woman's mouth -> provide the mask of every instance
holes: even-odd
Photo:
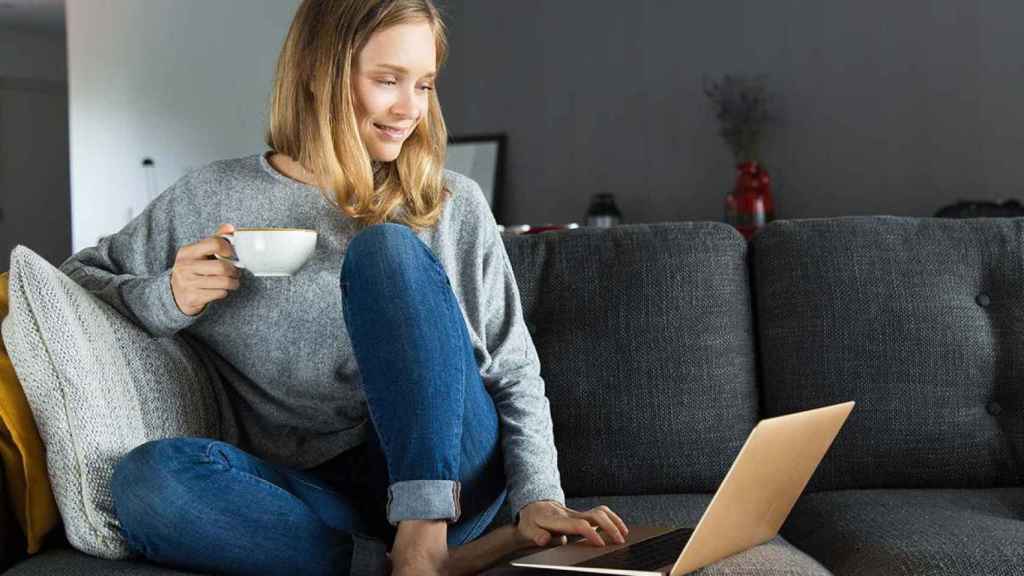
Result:
[[[381,124],[374,123],[373,125],[384,140],[398,142],[403,141],[408,135],[412,128],[399,128]]]

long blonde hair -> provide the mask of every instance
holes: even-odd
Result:
[[[440,217],[447,194],[443,179],[447,133],[436,91],[430,91],[427,117],[417,125],[394,162],[374,162],[359,135],[352,80],[356,59],[375,31],[403,23],[427,20],[434,30],[438,70],[447,56],[446,28],[432,0],[304,0],[297,10],[278,59],[268,115],[266,142],[273,151],[290,156],[313,175],[329,201],[364,226],[395,220],[416,229],[432,227]]]

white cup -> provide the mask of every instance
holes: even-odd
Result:
[[[230,242],[237,256],[236,260],[217,255],[218,259],[230,263],[239,268],[249,270],[253,275],[261,277],[288,277],[298,271],[312,255],[315,249],[318,232],[308,229],[280,228],[238,228],[234,233],[218,236]]]

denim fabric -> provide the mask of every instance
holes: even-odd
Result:
[[[492,487],[505,486],[497,414],[479,373],[464,319],[445,272],[428,247],[403,225],[385,224],[366,229],[351,241],[341,273],[344,315],[359,367],[371,417],[385,455],[389,474],[388,519],[393,524],[410,518],[458,520],[463,512],[470,518],[489,516],[479,526],[474,522],[449,530],[456,542],[465,541],[468,533],[482,531],[505,497]]]
[[[385,550],[396,534],[394,526],[403,519],[447,519],[449,546],[462,545],[483,533],[507,496],[495,406],[483,385],[460,308],[444,270],[427,246],[404,226],[388,224],[366,228],[351,241],[342,267],[341,286],[345,321],[352,340],[375,433],[368,442],[310,470],[300,471],[261,459],[225,442],[198,438],[178,438],[152,441],[133,450],[116,466],[112,486],[116,512],[130,547],[151,560],[184,568],[226,574],[342,574],[385,573]]]

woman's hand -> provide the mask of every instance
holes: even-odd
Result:
[[[554,501],[536,501],[525,506],[520,510],[517,528],[518,536],[526,542],[539,546],[547,546],[553,535],[567,535],[571,534],[583,536],[591,543],[598,546],[604,546],[605,542],[601,535],[596,532],[595,524],[614,543],[623,544],[629,529],[619,516],[603,505],[581,512],[566,507]]]
[[[214,258],[214,253],[231,258],[233,250],[227,241],[216,236],[234,232],[234,226],[227,224],[222,224],[213,236],[183,247],[177,253],[171,276],[172,295],[179,309],[186,315],[194,316],[200,313],[209,302],[225,298],[229,293],[239,287],[239,270],[232,265]]]

